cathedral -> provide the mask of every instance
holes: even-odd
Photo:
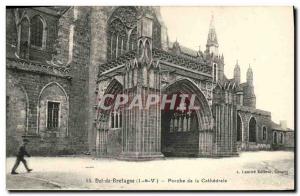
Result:
[[[105,7],[6,7],[6,156],[14,155],[23,138],[27,138],[30,142],[28,148],[33,155],[49,156],[54,155],[87,154],[97,157],[105,157],[129,160],[148,160],[166,157],[217,157],[238,156],[241,151],[276,150],[294,150],[294,131],[288,128],[283,120],[279,125],[272,121],[270,112],[256,108],[256,97],[253,83],[254,75],[250,65],[246,73],[246,82],[241,82],[241,73],[238,61],[233,71],[234,78],[227,78],[224,72],[224,56],[219,53],[217,34],[212,17],[208,31],[206,47],[204,51],[190,49],[183,46],[177,41],[171,42],[168,37],[167,29],[161,16],[159,7],[138,6],[134,7]],[[99,106],[103,97],[109,94],[117,95],[121,94],[132,98],[136,96],[185,94],[196,95],[193,102],[200,110],[190,110],[162,109],[157,103],[142,109],[132,108],[128,109],[102,110]],[[191,104],[192,100],[187,98],[185,105]],[[114,104],[113,98],[110,102]]]

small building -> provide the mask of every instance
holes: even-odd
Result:
[[[294,150],[295,147],[294,142],[294,130],[287,128],[286,123],[286,121],[280,121],[280,124],[275,124],[277,123],[272,122],[272,149],[275,150]]]

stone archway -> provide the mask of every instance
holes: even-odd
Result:
[[[106,107],[110,106],[112,108],[105,110],[99,108],[97,109],[96,134],[96,152],[97,156],[108,157],[118,157],[122,150],[122,130],[121,130],[123,123],[123,117],[122,111],[118,110],[119,111],[113,111],[114,103],[117,94],[122,94],[123,90],[122,84],[116,79],[112,79],[108,84],[107,80],[107,86],[102,90],[103,92],[99,94],[97,99],[98,101],[97,105],[106,94],[114,95],[113,99],[109,97],[105,99],[104,106]]]
[[[238,114],[237,115],[237,139],[236,137],[237,141],[238,142],[242,142],[243,140],[243,125],[241,116]]]
[[[38,97],[37,106],[37,132],[41,137],[50,138],[48,137],[55,138],[63,138],[68,136],[68,129],[69,107],[69,99],[67,93],[63,87],[59,83],[55,82],[50,82],[42,88]]]
[[[162,153],[166,156],[199,156],[199,154],[203,154],[210,153],[212,144],[212,138],[207,131],[211,130],[212,126],[212,114],[207,100],[204,95],[201,91],[191,80],[187,79],[180,79],[167,86],[163,90],[164,94],[170,96],[174,94],[181,95],[179,94],[195,95],[194,105],[200,109],[196,110],[191,110],[187,109],[182,111],[176,109],[180,102],[176,100],[175,109],[164,108],[161,112],[161,147]],[[188,97],[185,102],[186,108],[189,108],[190,104],[193,104],[191,97]],[[206,146],[205,149],[201,147]]]

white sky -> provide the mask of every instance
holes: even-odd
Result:
[[[289,128],[294,128],[294,55],[293,16],[292,7],[161,7],[161,11],[162,17],[168,29],[169,41],[175,41],[176,37],[179,43],[187,47],[197,50],[201,45],[201,51],[205,50],[206,43],[209,25],[212,13],[214,14],[214,22],[217,34],[219,45],[219,54],[224,53],[225,63],[225,73],[228,78],[233,78],[233,71],[237,58],[241,68],[241,80],[243,83],[246,79],[246,72],[250,63],[254,73],[254,83],[257,100],[257,108],[272,112],[272,119],[277,123],[281,120],[287,120]]]

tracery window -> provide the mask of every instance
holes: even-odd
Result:
[[[18,36],[19,42],[19,49],[18,53],[20,58],[27,59],[29,58],[29,50],[30,46],[36,47],[40,49],[44,49],[45,48],[46,38],[46,24],[42,18],[40,17],[42,16],[35,15],[30,21],[27,16],[22,18],[21,22],[19,24],[19,38]]]
[[[29,21],[27,17],[24,17],[21,22],[20,25],[20,29],[19,46],[19,54],[20,58],[22,58],[27,59],[29,55]]]
[[[45,29],[44,24],[41,17],[37,15],[38,16],[34,16],[31,20],[30,29],[30,41],[31,45],[42,48],[43,47],[43,43],[44,29]]]
[[[118,7],[111,16],[108,22],[108,36],[107,41],[108,45],[107,54],[109,60],[112,60],[129,51],[136,49],[137,41],[137,12],[136,8],[132,7]]]

